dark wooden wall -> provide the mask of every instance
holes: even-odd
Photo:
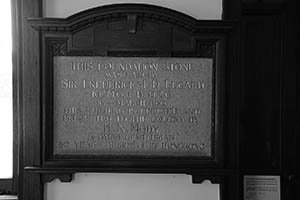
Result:
[[[299,140],[298,136],[297,123],[299,127],[299,110],[297,118],[297,107],[299,107],[299,87],[297,87],[297,72],[300,58],[296,55],[299,53],[299,1],[286,0],[288,1],[244,1],[241,6],[242,56],[242,66],[243,70],[242,85],[243,90],[241,94],[242,104],[241,102],[240,141],[240,166],[241,174],[260,174],[281,175],[282,199],[297,199],[296,194],[297,176],[297,155],[297,148]]]
[[[240,0],[239,3],[223,0],[224,16],[225,19],[239,19],[241,23],[240,29],[241,43],[241,86],[240,99],[239,144],[239,160],[240,178],[247,174],[264,175],[281,175],[282,199],[299,199],[299,178],[299,166],[296,161],[299,160],[299,117],[300,113],[299,108],[299,93],[300,89],[299,84],[299,0]]]
[[[300,109],[299,105],[300,71],[298,66],[300,57],[299,48],[299,0],[289,0],[273,3],[266,3],[259,1],[252,3],[244,0],[241,5],[238,0],[234,1],[224,0],[224,19],[241,20],[240,34],[231,40],[242,49],[236,48],[230,55],[238,55],[235,51],[241,51],[241,56],[236,58],[233,62],[240,63],[240,93],[234,97],[239,98],[240,106],[239,120],[229,126],[236,126],[239,131],[239,135],[233,143],[239,144],[237,149],[232,150],[232,155],[237,152],[238,162],[236,167],[240,170],[239,178],[242,184],[242,175],[253,174],[263,174],[280,175],[282,179],[282,200],[288,200],[299,199],[299,167],[297,163],[299,156],[299,123]],[[15,56],[17,68],[17,79],[14,83],[19,86],[17,92],[19,109],[17,123],[19,135],[19,193],[20,199],[29,200],[43,199],[43,186],[41,177],[24,171],[24,166],[39,166],[41,162],[41,149],[39,141],[41,130],[39,99],[40,85],[39,71],[40,61],[39,52],[40,48],[38,44],[39,38],[39,33],[33,30],[26,21],[26,17],[42,17],[42,0],[28,0],[18,1],[13,1],[17,11],[17,38],[19,43],[15,47]],[[228,182],[227,191],[233,198],[242,199],[242,187],[238,189],[234,187],[235,183]]]
[[[39,34],[33,30],[27,22],[27,17],[42,17],[42,0],[26,0],[22,1],[16,0],[12,0],[15,15],[16,25],[14,33],[15,35],[15,40],[13,52],[14,63],[14,90],[15,94],[14,98],[17,97],[17,110],[14,114],[15,123],[13,127],[18,129],[18,157],[17,161],[18,165],[18,193],[19,199],[33,200],[42,199],[44,195],[40,177],[26,172],[23,168],[28,165],[40,165],[41,150],[40,143],[35,141],[40,141],[40,95],[40,80],[39,71],[40,63],[39,52],[40,50],[38,40],[39,42]]]

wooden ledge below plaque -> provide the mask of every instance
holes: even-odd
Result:
[[[141,169],[115,168],[71,168],[73,167],[67,168],[51,168],[33,167],[25,167],[25,170],[30,173],[41,174],[45,183],[50,182],[55,179],[59,179],[62,182],[72,182],[74,173],[137,173],[144,174],[142,173],[163,174],[186,174],[192,176],[192,180],[194,184],[199,184],[206,180],[210,180],[211,183],[221,183],[222,177],[233,176],[237,175],[235,170],[217,169],[206,169],[194,170],[178,169],[170,171],[168,168],[164,169],[158,169],[148,168],[150,169],[145,168]]]

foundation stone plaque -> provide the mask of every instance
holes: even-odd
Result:
[[[204,58],[147,58],[129,57],[125,58],[117,57],[83,57],[59,56],[54,58],[53,95],[53,147],[55,155],[126,155],[181,156],[198,156],[202,157],[211,156],[213,143],[213,93],[214,85],[213,60]]]

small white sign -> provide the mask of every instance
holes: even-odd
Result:
[[[246,175],[248,176],[244,176],[244,200],[280,200],[280,176],[266,176]]]

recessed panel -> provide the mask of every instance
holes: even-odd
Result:
[[[81,57],[60,56],[54,57],[53,100],[53,147],[55,155],[127,155],[150,156],[188,156],[211,157],[214,146],[214,133],[213,129],[214,119],[214,85],[213,60],[204,58],[145,58],[129,57],[125,58],[117,57]]]

